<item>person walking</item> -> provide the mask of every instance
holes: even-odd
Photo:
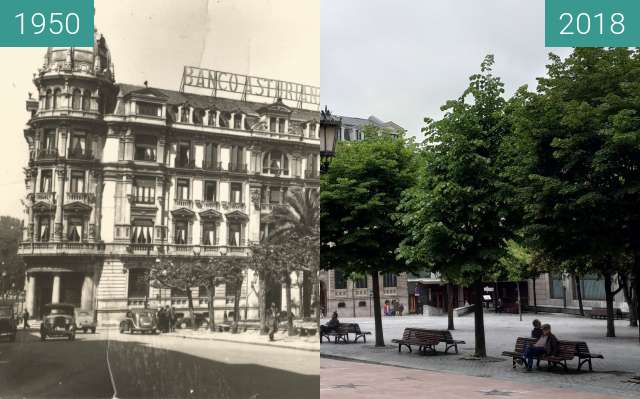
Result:
[[[28,323],[29,316],[30,316],[28,311],[26,310],[28,309],[24,309],[23,312],[22,316],[23,320],[23,330],[30,329],[30,325]]]
[[[165,308],[160,307],[157,314],[158,320],[158,324],[159,330],[163,333],[165,333],[166,315],[164,309]]]
[[[170,321],[170,325],[169,328],[170,332],[174,332],[175,330],[175,326],[177,319],[177,317],[174,306],[169,308],[169,312],[170,318],[169,316]]]
[[[278,310],[275,304],[276,303],[272,303],[268,313],[269,319],[269,340],[271,341],[275,341],[274,336],[278,329],[278,322],[279,324],[278,315]]]

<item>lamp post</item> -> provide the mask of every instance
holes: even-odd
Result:
[[[342,122],[341,118],[333,116],[325,105],[325,109],[321,111],[320,130],[320,140],[321,172],[324,173],[327,171],[332,158],[335,154],[335,148],[340,129],[341,129]]]
[[[3,270],[2,273],[2,297],[4,301],[6,298],[6,279],[7,275],[6,271]],[[2,262],[3,267],[4,266],[4,262]]]

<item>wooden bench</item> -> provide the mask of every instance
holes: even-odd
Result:
[[[452,348],[455,348],[456,355],[459,353],[458,348],[458,344],[465,344],[466,342],[462,340],[457,340],[453,339],[451,332],[448,330],[441,330],[419,329],[425,331],[426,331],[438,337],[440,343],[444,343],[446,345],[445,354]]]
[[[578,356],[577,346],[575,341],[559,341],[559,349],[557,355],[549,355],[541,354],[536,357],[536,366],[539,367],[540,361],[547,361],[547,369],[551,369],[558,365],[562,366],[565,371],[568,371],[567,361],[572,360],[573,358]],[[503,351],[502,356],[512,357],[513,368],[516,368],[517,361],[520,360],[526,363],[526,360],[524,356],[525,346],[533,346],[537,340],[530,338],[518,337],[516,340],[515,350],[511,352],[509,351]]]
[[[592,359],[598,358],[599,359],[603,359],[604,357],[602,354],[592,353],[589,350],[587,343],[583,341],[576,341],[575,343],[577,351],[577,354],[579,362],[578,367],[578,371],[580,371],[582,366],[587,362],[589,366],[589,371],[593,371],[592,366]]]
[[[367,331],[362,331],[357,323],[346,323],[339,326],[344,326],[347,332],[347,334],[351,333],[355,335],[354,336],[353,342],[357,342],[359,340],[358,339],[362,338],[364,343],[366,343],[366,335],[371,335],[371,332]],[[347,342],[349,342],[348,337],[347,335]]]
[[[593,307],[592,308],[590,312],[590,316],[591,318],[600,319],[606,319],[607,317],[607,308]],[[615,308],[613,309],[614,315],[614,319],[625,319],[625,317],[620,308]]]
[[[361,337],[366,344],[366,336],[372,333],[367,331],[362,331],[357,323],[342,323],[337,328],[330,330],[325,327],[326,326],[321,326],[320,342],[322,342],[322,337],[326,338],[329,343],[334,336],[334,343],[338,343],[340,342],[344,343],[357,342]],[[354,338],[353,341],[350,341],[349,334],[354,334]]]
[[[440,343],[440,337],[436,334],[434,334],[428,330],[412,328],[405,328],[402,339],[393,339],[392,342],[398,344],[398,351],[401,352],[402,346],[406,346],[409,350],[409,352],[412,352],[411,345],[416,345],[421,353],[425,353],[430,352],[435,353],[437,344]]]

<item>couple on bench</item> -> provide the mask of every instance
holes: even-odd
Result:
[[[322,334],[327,333],[336,332],[337,328],[341,325],[338,319],[338,312],[334,311],[331,318],[326,324],[327,325],[322,325],[320,326],[321,332]]]
[[[533,323],[534,328],[531,333],[531,337],[538,340],[531,346],[525,346],[523,356],[527,363],[526,365],[527,371],[531,371],[533,366],[534,359],[542,355],[552,356],[553,355],[557,355],[559,350],[559,342],[555,335],[551,333],[551,328],[549,324],[541,325],[540,321],[536,319]],[[522,359],[518,359],[518,364],[522,364]]]

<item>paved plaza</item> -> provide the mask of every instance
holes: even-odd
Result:
[[[466,345],[461,345],[459,354],[444,354],[421,356],[416,353],[408,353],[405,347],[402,353],[398,353],[397,346],[391,343],[392,338],[401,338],[404,327],[417,327],[439,329],[447,329],[447,316],[422,316],[384,317],[383,322],[386,348],[374,348],[374,335],[369,336],[366,344],[344,344],[322,343],[321,354],[326,357],[404,367],[509,381],[522,384],[541,385],[551,388],[563,388],[575,391],[582,391],[605,395],[625,397],[638,397],[640,393],[640,380],[633,378],[640,376],[640,347],[637,328],[629,328],[627,320],[616,321],[616,338],[605,338],[605,321],[558,314],[525,314],[520,322],[518,315],[485,313],[485,322],[488,360],[473,360],[474,344],[473,315],[455,318],[456,331],[451,331],[455,339],[466,340]],[[521,366],[513,370],[511,359],[500,356],[502,351],[513,350],[516,336],[529,336],[533,318],[539,318],[542,322],[551,324],[552,330],[560,340],[583,340],[587,342],[591,351],[604,354],[605,359],[593,359],[594,372],[577,371],[577,359],[569,363],[570,371],[566,373],[560,370],[551,372],[539,371],[528,373]],[[358,322],[363,330],[374,332],[374,324],[371,318],[345,319],[340,322]],[[438,349],[442,352],[445,347],[441,344]],[[324,385],[325,378],[323,374],[322,379]]]

